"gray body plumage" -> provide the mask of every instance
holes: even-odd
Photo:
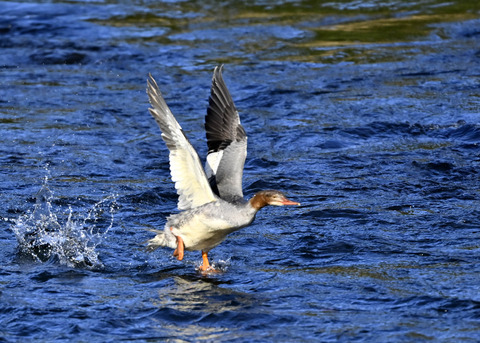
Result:
[[[234,204],[220,199],[214,202],[211,202],[195,208],[168,216],[164,231],[155,231],[157,236],[148,241],[147,249],[152,250],[160,246],[166,246],[172,248],[176,248],[177,244],[175,236],[181,236],[185,246],[185,250],[201,250],[207,252],[219,244],[225,239],[227,235],[252,223],[258,210],[254,208],[247,202],[238,203]]]

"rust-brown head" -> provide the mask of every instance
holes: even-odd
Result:
[[[258,210],[268,205],[278,206],[291,205],[300,205],[300,203],[289,200],[282,192],[274,190],[265,190],[257,193],[251,198],[249,202],[250,202],[251,206]]]

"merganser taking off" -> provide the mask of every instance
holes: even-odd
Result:
[[[209,268],[208,252],[223,241],[228,234],[247,226],[252,223],[258,210],[267,205],[281,206],[286,205],[300,205],[299,203],[289,200],[280,191],[268,190],[258,192],[248,201],[243,199],[242,184],[243,169],[246,157],[247,137],[245,130],[240,123],[240,119],[231,96],[222,77],[222,66],[215,68],[205,123],[208,151],[204,172],[197,153],[190,143],[165,101],[154,78],[149,73],[147,92],[151,106],[149,110],[161,129],[163,138],[170,152],[169,157],[171,175],[179,196],[178,207],[182,212],[168,216],[164,231],[153,230],[157,235],[148,241],[147,249],[152,251],[160,246],[175,248],[174,255],[179,260],[183,259],[185,250],[202,250],[203,265],[199,269],[206,272]]]

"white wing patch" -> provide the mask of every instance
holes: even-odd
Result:
[[[205,170],[208,179],[212,176],[216,175],[220,163],[222,159],[224,150],[219,150],[219,151],[211,153],[208,154],[206,159]]]
[[[155,81],[151,75],[149,76],[147,92],[152,106],[149,110],[161,129],[163,138],[170,152],[169,158],[171,175],[179,196],[178,205],[178,210],[185,210],[218,200],[211,189],[197,153],[184,134],[181,127],[171,112],[161,94]]]

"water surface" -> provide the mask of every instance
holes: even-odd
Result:
[[[118,4],[107,1],[0,2],[0,161],[2,208],[0,291],[0,340],[8,342],[167,341],[350,342],[475,342],[480,339],[479,186],[480,154],[480,5],[467,1],[230,1],[135,1]],[[148,229],[163,227],[165,217],[176,210],[176,195],[168,172],[168,154],[155,123],[147,111],[146,78],[151,71],[173,111],[202,157],[206,152],[203,124],[213,67],[224,63],[224,74],[250,139],[243,186],[247,197],[264,188],[278,188],[303,205],[295,208],[268,208],[259,213],[253,225],[235,233],[210,253],[222,273],[204,276],[195,270],[201,261],[200,253],[187,253],[184,262],[175,261],[169,248],[146,254],[143,242],[152,236]]]

